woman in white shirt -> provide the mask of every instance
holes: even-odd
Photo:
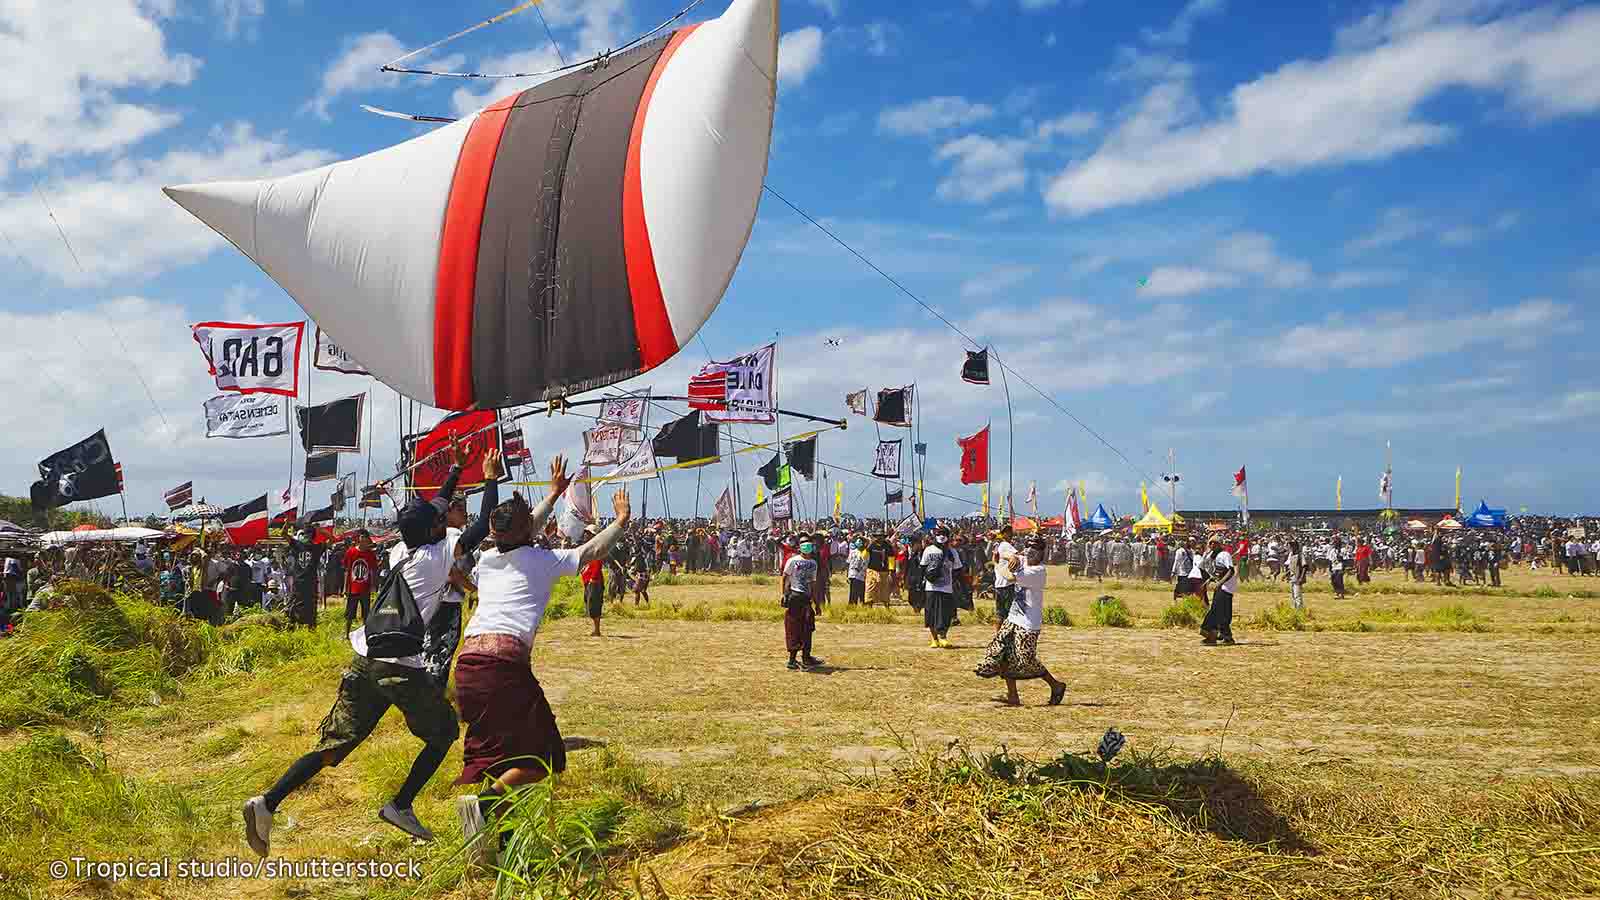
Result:
[[[487,779],[491,784],[479,794],[457,797],[457,811],[469,844],[484,828],[492,806],[514,787],[537,782],[566,770],[565,749],[552,709],[529,664],[532,646],[558,577],[575,575],[586,563],[604,558],[621,537],[632,515],[627,492],[621,489],[613,495],[614,521],[578,549],[550,550],[532,545],[559,497],[570,484],[562,456],[551,463],[551,493],[534,509],[518,494],[495,508],[489,517],[493,546],[482,553],[472,574],[480,599],[472,620],[466,628],[455,675],[455,697],[466,732],[463,744],[463,771],[456,784],[475,784]],[[480,860],[494,851],[488,837],[474,846]]]
[[[1038,659],[1037,646],[1042,627],[1042,611],[1046,578],[1045,543],[1041,538],[1033,537],[1025,544],[1025,558],[1014,556],[998,561],[997,566],[1006,568],[1008,577],[1015,588],[1009,614],[989,645],[975,672],[981,678],[1003,677],[1007,685],[1007,706],[1021,706],[1016,683],[1021,680],[1044,679],[1051,688],[1049,703],[1053,706],[1061,704],[1067,686],[1054,677]]]

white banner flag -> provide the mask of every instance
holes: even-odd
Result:
[[[562,533],[570,540],[575,541],[580,540],[584,526],[595,524],[592,511],[594,506],[592,485],[586,481],[591,475],[589,467],[584,465],[577,471],[572,484],[562,499],[564,506],[558,519]]]
[[[629,430],[620,424],[606,424],[584,432],[585,452],[582,462],[586,465],[601,466],[617,465],[636,449],[624,440]]]
[[[334,342],[327,333],[318,328],[316,332],[316,341],[313,364],[316,369],[358,375],[372,374],[360,362],[356,360],[345,350]]]
[[[702,373],[722,372],[727,375],[726,409],[702,411],[703,420],[707,422],[769,424],[775,423],[777,415],[774,392],[774,379],[775,344],[770,344],[751,353],[726,362],[713,362],[702,368]]]
[[[875,477],[891,480],[899,479],[900,475],[901,439],[889,441],[880,441],[877,446],[875,454],[875,460],[871,473]]]
[[[772,520],[771,513],[766,502],[762,502],[754,507],[752,513],[752,519],[754,528],[759,531],[764,531],[770,529],[772,524]]]
[[[716,502],[713,520],[716,524],[731,527],[736,524],[734,517],[734,506],[730,488],[725,488]]]
[[[793,501],[792,492],[788,489],[775,493],[772,497],[770,503],[772,518],[776,521],[785,521],[793,518]]]
[[[656,476],[656,464],[652,442],[643,440],[628,459],[623,461],[616,471],[604,479],[604,483],[627,483]]]
[[[250,438],[282,435],[289,432],[283,408],[284,401],[274,394],[223,394],[205,401],[206,438]]]
[[[602,406],[599,423],[619,425],[636,431],[641,429],[647,401],[647,397],[622,396],[624,397],[607,398]]]
[[[268,393],[297,397],[303,322],[260,325],[220,322],[203,322],[192,327],[192,335],[205,357],[218,389],[240,393]]]

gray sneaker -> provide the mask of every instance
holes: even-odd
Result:
[[[419,822],[411,808],[399,809],[392,801],[379,811],[379,819],[397,828],[418,839],[429,842],[434,841],[434,834]]]
[[[266,806],[264,797],[259,795],[246,801],[243,808],[245,837],[249,845],[259,856],[266,857],[269,853],[273,813]]]

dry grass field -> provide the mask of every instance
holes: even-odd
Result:
[[[1047,597],[1073,624],[1046,626],[1039,654],[1070,687],[1064,706],[1048,708],[1042,685],[1023,685],[1024,708],[1002,707],[1003,686],[971,674],[993,627],[988,613],[963,613],[950,650],[933,650],[910,609],[848,610],[840,583],[815,638],[826,667],[811,673],[786,671],[774,584],[760,579],[682,578],[655,586],[651,608],[610,607],[601,639],[572,617],[546,623],[534,659],[573,750],[570,772],[533,813],[527,871],[549,871],[541,887],[499,880],[504,896],[746,897],[1600,897],[1600,581],[1510,571],[1503,590],[1432,588],[1386,574],[1342,602],[1314,584],[1308,619],[1276,609],[1288,591],[1265,582],[1249,583],[1236,600],[1237,647],[1201,647],[1193,627],[1167,627],[1171,594],[1157,585],[1076,582],[1055,571]],[[64,729],[0,732],[10,785],[0,784],[0,897],[494,897],[494,875],[465,877],[449,782],[459,770],[458,748],[418,801],[418,815],[441,835],[436,846],[415,846],[375,818],[418,746],[395,715],[343,767],[325,772],[282,809],[273,852],[291,859],[416,859],[425,873],[421,882],[291,879],[53,881],[44,869],[52,858],[250,857],[237,829],[238,803],[265,787],[313,741],[344,661],[336,628],[324,628],[315,651],[255,674],[180,679],[177,690]],[[1110,726],[1127,735],[1127,750],[1109,770],[1086,758]],[[1124,601],[1130,627],[1097,625],[1090,602],[1106,593]]]

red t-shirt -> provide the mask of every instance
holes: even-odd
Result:
[[[376,553],[353,545],[345,553],[343,559],[346,576],[346,594],[355,595],[370,593],[371,583],[377,568]]]
[[[599,582],[603,583],[603,572],[601,560],[593,560],[583,567],[580,574],[580,579],[583,584],[587,585]]]
[[[1355,556],[1356,561],[1362,561],[1370,558],[1372,554],[1372,548],[1369,546],[1360,546],[1356,549]]]

